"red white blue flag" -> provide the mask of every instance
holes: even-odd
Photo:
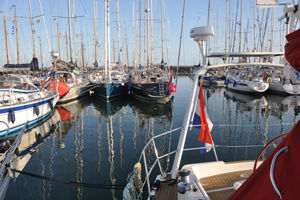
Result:
[[[201,84],[199,94],[197,99],[195,112],[192,124],[195,125],[196,125],[197,128],[200,128],[199,124],[200,126],[201,124],[200,134],[198,140],[202,142],[201,145],[201,147],[205,147],[207,148],[200,149],[200,153],[206,153],[212,148],[213,144],[213,142],[210,131],[212,130],[213,126],[213,125],[207,113],[207,111],[205,107],[205,104],[203,92],[202,81]]]
[[[55,68],[55,64],[54,63],[46,75],[44,81],[44,86],[42,87],[46,88],[50,85],[50,81],[51,81],[53,76],[55,76],[56,72]]]

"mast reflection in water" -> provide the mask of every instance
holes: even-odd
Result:
[[[187,76],[178,76],[178,80],[175,107],[171,101],[165,104],[147,104],[129,97],[123,97],[109,102],[105,102],[97,98],[88,96],[83,99],[59,106],[48,120],[33,129],[25,135],[19,148],[20,155],[17,159],[24,159],[23,171],[54,178],[88,183],[112,185],[126,185],[127,176],[132,170],[133,165],[139,160],[142,149],[151,137],[170,130],[171,122],[174,128],[181,127],[190,93],[192,82]],[[279,96],[272,94],[265,94],[258,96],[232,92],[222,87],[206,86],[204,90],[207,111],[214,125],[212,132],[214,143],[222,146],[216,148],[220,160],[229,161],[236,161],[248,159],[255,159],[262,147],[249,148],[236,146],[251,145],[264,145],[272,138],[288,132],[299,119],[300,102],[297,96]],[[19,174],[16,178],[9,183],[5,199],[122,199],[122,190],[115,189],[99,189],[60,184]],[[169,134],[154,140],[159,154],[166,154],[176,149],[180,131],[174,131],[171,137]],[[184,151],[181,166],[187,163],[205,161],[214,161],[213,150],[206,154],[201,154],[197,151]],[[193,128],[188,133],[185,148],[192,148],[201,146],[198,140],[199,129]],[[161,163],[163,170],[171,169],[174,156],[164,157]],[[155,157],[153,151],[146,151],[148,165],[152,164]],[[271,146],[262,157],[265,158],[272,151]],[[236,147],[226,148],[222,147],[230,145]],[[196,156],[198,160],[192,160]]]

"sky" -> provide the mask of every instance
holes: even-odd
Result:
[[[128,57],[130,66],[132,66],[134,56],[139,64],[139,54],[143,66],[147,59],[147,55],[153,59],[153,63],[160,63],[162,59],[162,48],[164,53],[164,61],[173,66],[178,65],[178,59],[183,9],[184,0],[149,0],[149,7],[151,8],[149,16],[153,15],[153,44],[151,38],[151,30],[149,34],[148,53],[144,53],[144,40],[146,40],[144,29],[145,0],[119,0],[119,10],[121,62],[125,64]],[[66,33],[69,37],[68,22],[68,0],[40,0],[46,25],[47,35],[45,29],[39,0],[30,0],[36,37],[37,51],[40,66],[50,67],[52,62],[50,51],[58,52],[58,39],[57,24],[60,30],[60,40],[61,60],[70,61],[70,55],[67,59],[67,50],[70,54],[69,39],[67,38],[68,46],[66,42]],[[226,20],[225,16],[227,3],[231,2],[230,14],[231,18],[230,24],[235,28],[228,36],[234,45],[234,51],[237,51],[239,42],[242,42],[242,51],[252,51],[254,42],[254,1],[250,0],[243,1],[242,18],[242,39],[239,38],[239,33],[241,10],[241,0],[211,0],[210,19],[210,25],[215,27],[215,34],[209,42],[209,51],[225,51],[225,30]],[[17,50],[14,12],[17,12],[19,51],[20,63],[26,63],[31,61],[33,54],[33,43],[30,19],[29,0],[0,0],[0,39],[0,47],[1,51],[0,62],[2,66],[7,63],[4,24],[4,16],[6,20],[8,51],[10,63],[17,63]],[[94,5],[93,0],[70,0],[71,13],[74,17],[73,2],[75,7],[77,30],[77,42],[75,38],[75,17],[71,22],[73,62],[77,53],[79,66],[82,66],[82,48],[84,48],[84,55],[85,65],[91,66],[94,61]],[[190,29],[200,25],[208,25],[208,0],[185,0],[184,18],[179,66],[191,66],[199,63],[199,49],[197,44],[189,35]],[[118,57],[117,10],[116,4],[117,0],[112,0],[109,4],[110,14],[110,39],[111,61],[117,61]],[[97,32],[100,63],[104,65],[104,0],[97,0]],[[274,51],[279,51],[284,32],[280,32],[280,24],[277,19],[282,15],[282,6],[276,7],[275,21],[275,28]],[[270,45],[271,15],[270,13],[267,27],[266,36],[262,49],[267,50]],[[267,9],[260,9],[259,14],[260,21],[266,18]],[[161,7],[163,11],[163,40],[161,25],[162,20],[161,13]],[[137,33],[139,29],[138,22],[141,21],[141,37]],[[134,6],[135,29],[133,31],[133,2]],[[256,29],[256,41],[261,36]],[[141,19],[139,15],[139,5],[141,1]],[[141,53],[139,53],[139,37],[141,41]],[[151,55],[151,46],[154,51]],[[46,35],[49,37],[49,45]]]

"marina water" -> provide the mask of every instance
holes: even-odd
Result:
[[[27,134],[34,138],[35,142],[19,148],[20,156],[28,158],[23,171],[43,176],[70,181],[107,185],[107,188],[111,188],[111,185],[126,185],[128,175],[133,169],[134,164],[139,160],[142,149],[151,137],[170,130],[173,121],[173,128],[181,127],[183,121],[193,81],[189,76],[179,76],[177,88],[176,98],[166,104],[149,104],[138,101],[130,97],[125,97],[109,102],[105,102],[94,97],[88,96],[84,99],[59,106],[46,122],[30,130]],[[299,118],[298,96],[282,96],[268,93],[258,96],[232,92],[223,87],[209,86],[204,86],[204,93],[208,114],[214,125],[212,134],[219,160],[227,161],[254,160],[264,145],[277,136],[289,132]],[[122,189],[109,189],[92,188],[62,184],[20,174],[10,181],[5,199],[122,199]],[[164,154],[176,149],[180,131],[170,134],[155,140],[157,149]],[[184,152],[181,164],[204,161],[215,161],[213,151],[201,155],[198,150]],[[193,128],[188,136],[185,148],[199,147],[201,143],[198,141],[199,129]],[[174,154],[169,161],[167,157],[162,160],[162,166],[164,170],[171,170]],[[155,158],[152,154],[147,156],[148,164],[152,163]],[[270,146],[262,157],[265,158],[274,149]],[[261,145],[252,147],[244,147],[247,145]],[[143,192],[147,195],[147,189]]]

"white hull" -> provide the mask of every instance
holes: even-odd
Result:
[[[0,121],[3,121],[7,123],[9,127],[10,128],[9,133],[15,132],[21,129],[24,124],[28,121],[29,121],[29,125],[38,121],[39,120],[41,120],[54,109],[58,99],[58,93],[53,93],[53,96],[49,95],[49,96],[44,98],[38,99],[28,102],[23,103],[15,104],[11,106],[2,106],[0,109]],[[5,135],[7,130],[7,126],[3,123],[0,123],[0,136],[4,136]],[[9,112],[10,108],[14,111],[15,119],[14,124],[11,120],[11,115]],[[37,115],[35,106],[33,105],[38,105],[39,113],[39,115]],[[49,102],[52,101],[52,103]]]
[[[236,82],[234,85],[234,81],[229,81],[228,87],[229,89],[241,92],[256,93],[262,93],[266,91],[269,87],[269,85],[268,83],[260,82],[249,82],[251,83],[244,82],[246,83],[240,82]]]
[[[73,86],[71,85],[69,92],[64,96],[59,99],[58,102],[59,103],[65,103],[79,98],[85,95],[87,95],[90,90],[90,86],[89,82],[85,82],[77,85],[75,83]]]

